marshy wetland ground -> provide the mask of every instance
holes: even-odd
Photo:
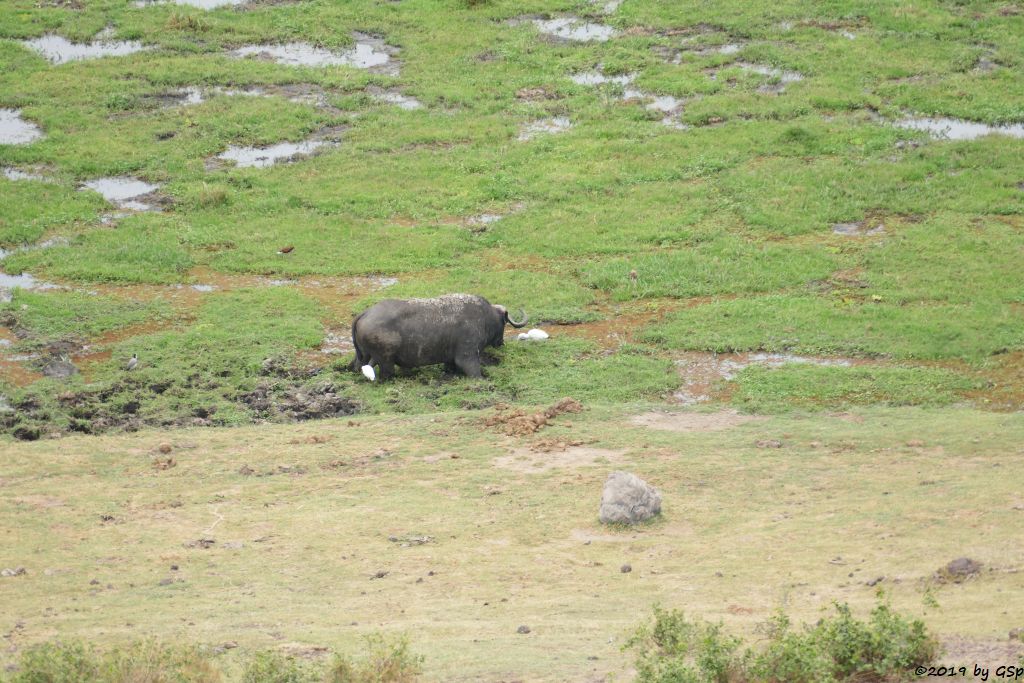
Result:
[[[1024,8],[999,1],[560,2],[485,0],[169,0],[5,0],[0,6],[0,565],[27,571],[0,578],[0,661],[12,663],[26,646],[59,636],[115,643],[143,635],[319,656],[320,647],[352,647],[366,632],[409,632],[431,680],[625,680],[630,676],[623,640],[657,601],[751,634],[777,607],[810,622],[834,599],[865,609],[882,586],[896,607],[924,618],[959,661],[1017,661],[1020,612],[1008,603],[1022,586],[1024,316]],[[479,382],[424,369],[379,385],[349,372],[351,316],[381,298],[425,296],[472,291],[528,315],[551,339],[498,348]],[[595,514],[607,472],[625,467],[663,490],[664,519],[632,531],[600,529]],[[569,395],[586,408],[534,434],[507,434],[486,424],[498,403],[532,411]],[[934,571],[960,555],[984,567],[961,584],[935,583]]]

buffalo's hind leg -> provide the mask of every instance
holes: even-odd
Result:
[[[395,374],[395,363],[390,360],[382,360],[378,360],[380,379],[385,380],[393,378]]]
[[[455,360],[455,364],[459,370],[463,372],[466,376],[474,378],[481,378],[482,374],[479,353],[471,352],[463,352],[456,355]]]

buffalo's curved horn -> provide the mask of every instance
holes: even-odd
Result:
[[[520,311],[522,317],[520,321],[516,321],[512,319],[506,310],[505,315],[505,320],[515,328],[521,328],[525,326],[529,320],[528,316],[522,308]]]

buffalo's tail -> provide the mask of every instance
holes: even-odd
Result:
[[[351,336],[355,352],[355,357],[349,367],[352,372],[359,372],[362,366],[366,364],[369,359],[365,357],[360,348],[357,339],[357,325],[362,316],[361,314],[352,322],[351,332]]]

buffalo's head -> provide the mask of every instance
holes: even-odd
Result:
[[[521,309],[521,321],[516,321],[510,317],[505,306],[499,305],[492,305],[500,322],[494,335],[488,344],[494,347],[499,347],[503,345],[505,322],[516,328],[522,328],[528,321],[528,317],[523,309]]]

